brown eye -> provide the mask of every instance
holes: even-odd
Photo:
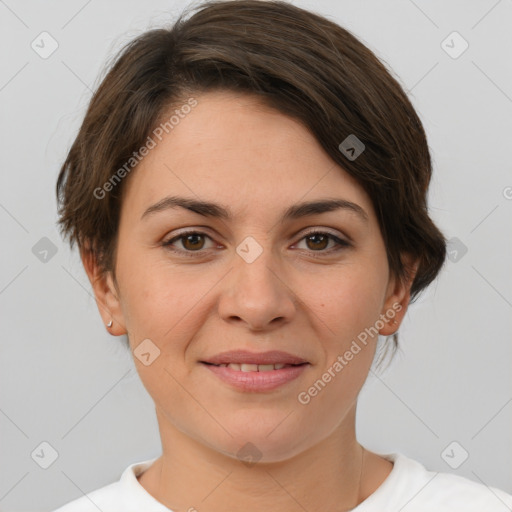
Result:
[[[179,254],[190,256],[195,255],[192,253],[197,253],[201,254],[206,252],[205,250],[204,252],[206,239],[212,240],[209,236],[201,232],[192,231],[188,232],[185,232],[162,243],[165,248]],[[175,245],[179,242],[181,242],[181,247]]]
[[[309,248],[315,250],[321,250],[325,249],[328,245],[328,240],[329,242],[330,237],[320,233],[314,233],[305,237]]]
[[[306,248],[311,252],[318,252],[327,254],[338,251],[351,246],[350,243],[328,232],[315,231],[306,234],[299,243],[305,240]],[[333,245],[329,246],[329,242],[333,242]]]
[[[198,233],[192,233],[194,234],[189,234],[181,237],[183,247],[188,250],[193,250],[191,251],[202,249],[204,245],[203,235]]]

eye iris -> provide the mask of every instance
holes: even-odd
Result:
[[[314,244],[314,246],[309,248],[318,249],[323,249],[327,246],[329,237],[325,235],[321,234],[312,234],[307,237],[307,241],[308,243],[314,240],[315,239],[321,239],[323,240],[319,243],[322,244],[319,246],[318,244]]]
[[[198,234],[189,234],[184,236],[182,240],[183,246],[187,249],[195,250],[203,248],[201,247],[204,243],[204,238],[202,241],[203,243],[200,247],[197,247],[195,243],[193,241],[192,243],[192,247],[188,246],[188,244],[191,240],[191,239],[196,241],[197,243],[197,238],[202,239],[202,235]]]

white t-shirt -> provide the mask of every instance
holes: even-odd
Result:
[[[449,473],[428,471],[422,464],[399,453],[378,454],[395,464],[388,476],[375,492],[355,508],[352,512],[512,512],[512,496],[501,490]],[[136,512],[172,512],[148,493],[138,481],[136,477],[149,468],[156,458],[129,465],[124,471],[119,481],[93,491],[59,508],[55,512]]]

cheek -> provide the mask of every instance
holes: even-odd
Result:
[[[323,339],[331,339],[337,342],[349,342],[366,328],[374,324],[379,317],[382,300],[385,292],[385,284],[382,273],[378,272],[376,268],[372,268],[363,264],[347,267],[342,267],[335,269],[319,281],[315,287],[308,286],[303,295],[308,298],[304,300],[322,321],[325,331]]]
[[[123,314],[132,344],[136,345],[144,339],[148,338],[154,341],[162,350],[162,354],[169,352],[175,354],[184,348],[190,336],[205,319],[208,293],[222,277],[207,271],[199,273],[191,267],[177,270],[166,261],[152,261],[148,258],[126,252],[118,263],[121,290]]]
[[[324,355],[314,376],[302,391],[299,407],[307,411],[311,417],[323,418],[322,423],[326,428],[334,428],[356,401],[358,394],[366,379],[374,357],[377,337],[367,331],[378,320],[385,283],[382,274],[363,265],[354,267],[342,269],[335,276],[325,281],[326,285],[317,287],[309,296],[308,303],[320,321],[316,323],[318,330],[318,335]]]
[[[189,371],[186,359],[188,345],[207,315],[205,296],[218,279],[210,279],[207,273],[198,278],[198,273],[172,270],[168,263],[150,262],[148,258],[137,260],[137,255],[126,252],[118,262],[118,275],[122,299],[122,308],[138,374],[144,386],[159,408],[172,415],[174,411],[181,411],[191,408],[190,397],[179,383],[185,380]],[[147,365],[137,355],[142,350],[136,350],[139,345],[150,353],[151,361]],[[171,418],[173,423],[186,422],[187,415],[177,414]],[[202,411],[194,409],[193,414],[200,415]],[[146,341],[148,339],[156,345],[156,349]]]

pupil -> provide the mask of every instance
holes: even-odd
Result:
[[[325,248],[325,242],[329,238],[324,235],[318,234],[313,234],[315,235],[310,235],[308,238],[309,241],[312,241],[319,238],[323,239],[324,244],[320,247],[316,243],[316,248]]]
[[[197,241],[197,238],[199,238],[202,236],[198,234],[190,234],[185,237],[185,246],[188,248],[195,248],[197,249],[199,247],[194,247],[195,244],[196,246]],[[187,243],[188,245],[191,239],[193,240],[196,239],[196,243],[193,242],[195,241],[192,241],[192,245],[193,247],[187,247]]]

